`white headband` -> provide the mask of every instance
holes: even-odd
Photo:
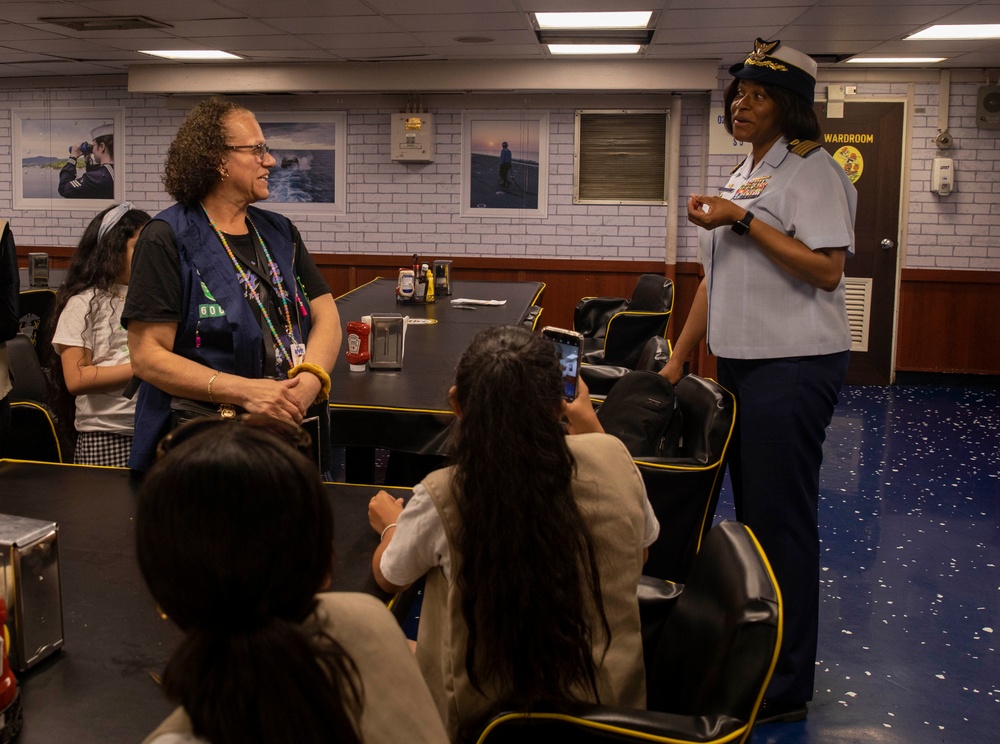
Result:
[[[114,227],[127,212],[133,209],[133,204],[130,202],[124,202],[109,210],[104,216],[99,229],[98,238],[98,242],[102,241],[107,233]]]

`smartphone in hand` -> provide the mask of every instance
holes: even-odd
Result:
[[[577,397],[579,378],[579,371],[583,342],[582,334],[572,331],[549,326],[542,328],[541,335],[551,341],[559,357],[563,376],[563,395],[564,399],[571,402]]]

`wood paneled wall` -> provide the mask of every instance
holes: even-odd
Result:
[[[1000,272],[960,270],[905,269],[901,273],[898,321],[896,370],[901,371],[922,371],[955,373],[1000,374]]]
[[[896,362],[897,371],[991,374],[1000,374],[1000,272],[955,270],[903,269],[901,277]],[[675,282],[675,305],[667,335],[675,340],[685,321],[702,273],[698,263],[680,263],[674,266],[652,261],[638,262],[591,260],[516,259],[460,256],[421,256],[429,262],[436,258],[453,260],[453,279],[542,281],[546,286],[541,302],[544,309],[539,324],[572,328],[574,306],[584,296],[629,296],[639,275],[646,273],[669,275]],[[377,277],[396,277],[399,268],[412,266],[412,255],[366,255],[314,254],[316,262],[337,297]],[[73,248],[18,247],[18,254],[24,267],[28,251],[49,252],[54,267],[66,267]],[[715,377],[715,363],[703,345],[689,367],[694,373]]]

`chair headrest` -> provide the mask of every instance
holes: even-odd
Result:
[[[668,278],[653,274],[643,274],[638,279],[629,304],[629,310],[651,312],[662,312],[670,310],[672,305],[672,296],[673,282]]]
[[[47,396],[47,382],[34,347],[28,337],[19,332],[14,338],[6,342],[8,358],[13,386],[11,392],[12,399],[27,400],[44,403]]]

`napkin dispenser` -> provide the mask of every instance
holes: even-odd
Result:
[[[435,260],[432,266],[432,270],[434,281],[435,293],[440,296],[449,296],[452,294],[451,279],[451,260]]]
[[[371,332],[369,342],[370,357],[369,362],[370,369],[401,369],[402,365],[405,324],[404,318],[397,313],[371,313]]]
[[[29,284],[31,288],[42,287],[48,287],[49,283],[49,257],[47,253],[30,252],[28,255],[28,266]]]
[[[9,515],[0,515],[0,593],[6,602],[10,637],[9,660],[13,669],[23,672],[62,647],[64,643],[59,561],[58,526],[55,522],[32,519]]]

